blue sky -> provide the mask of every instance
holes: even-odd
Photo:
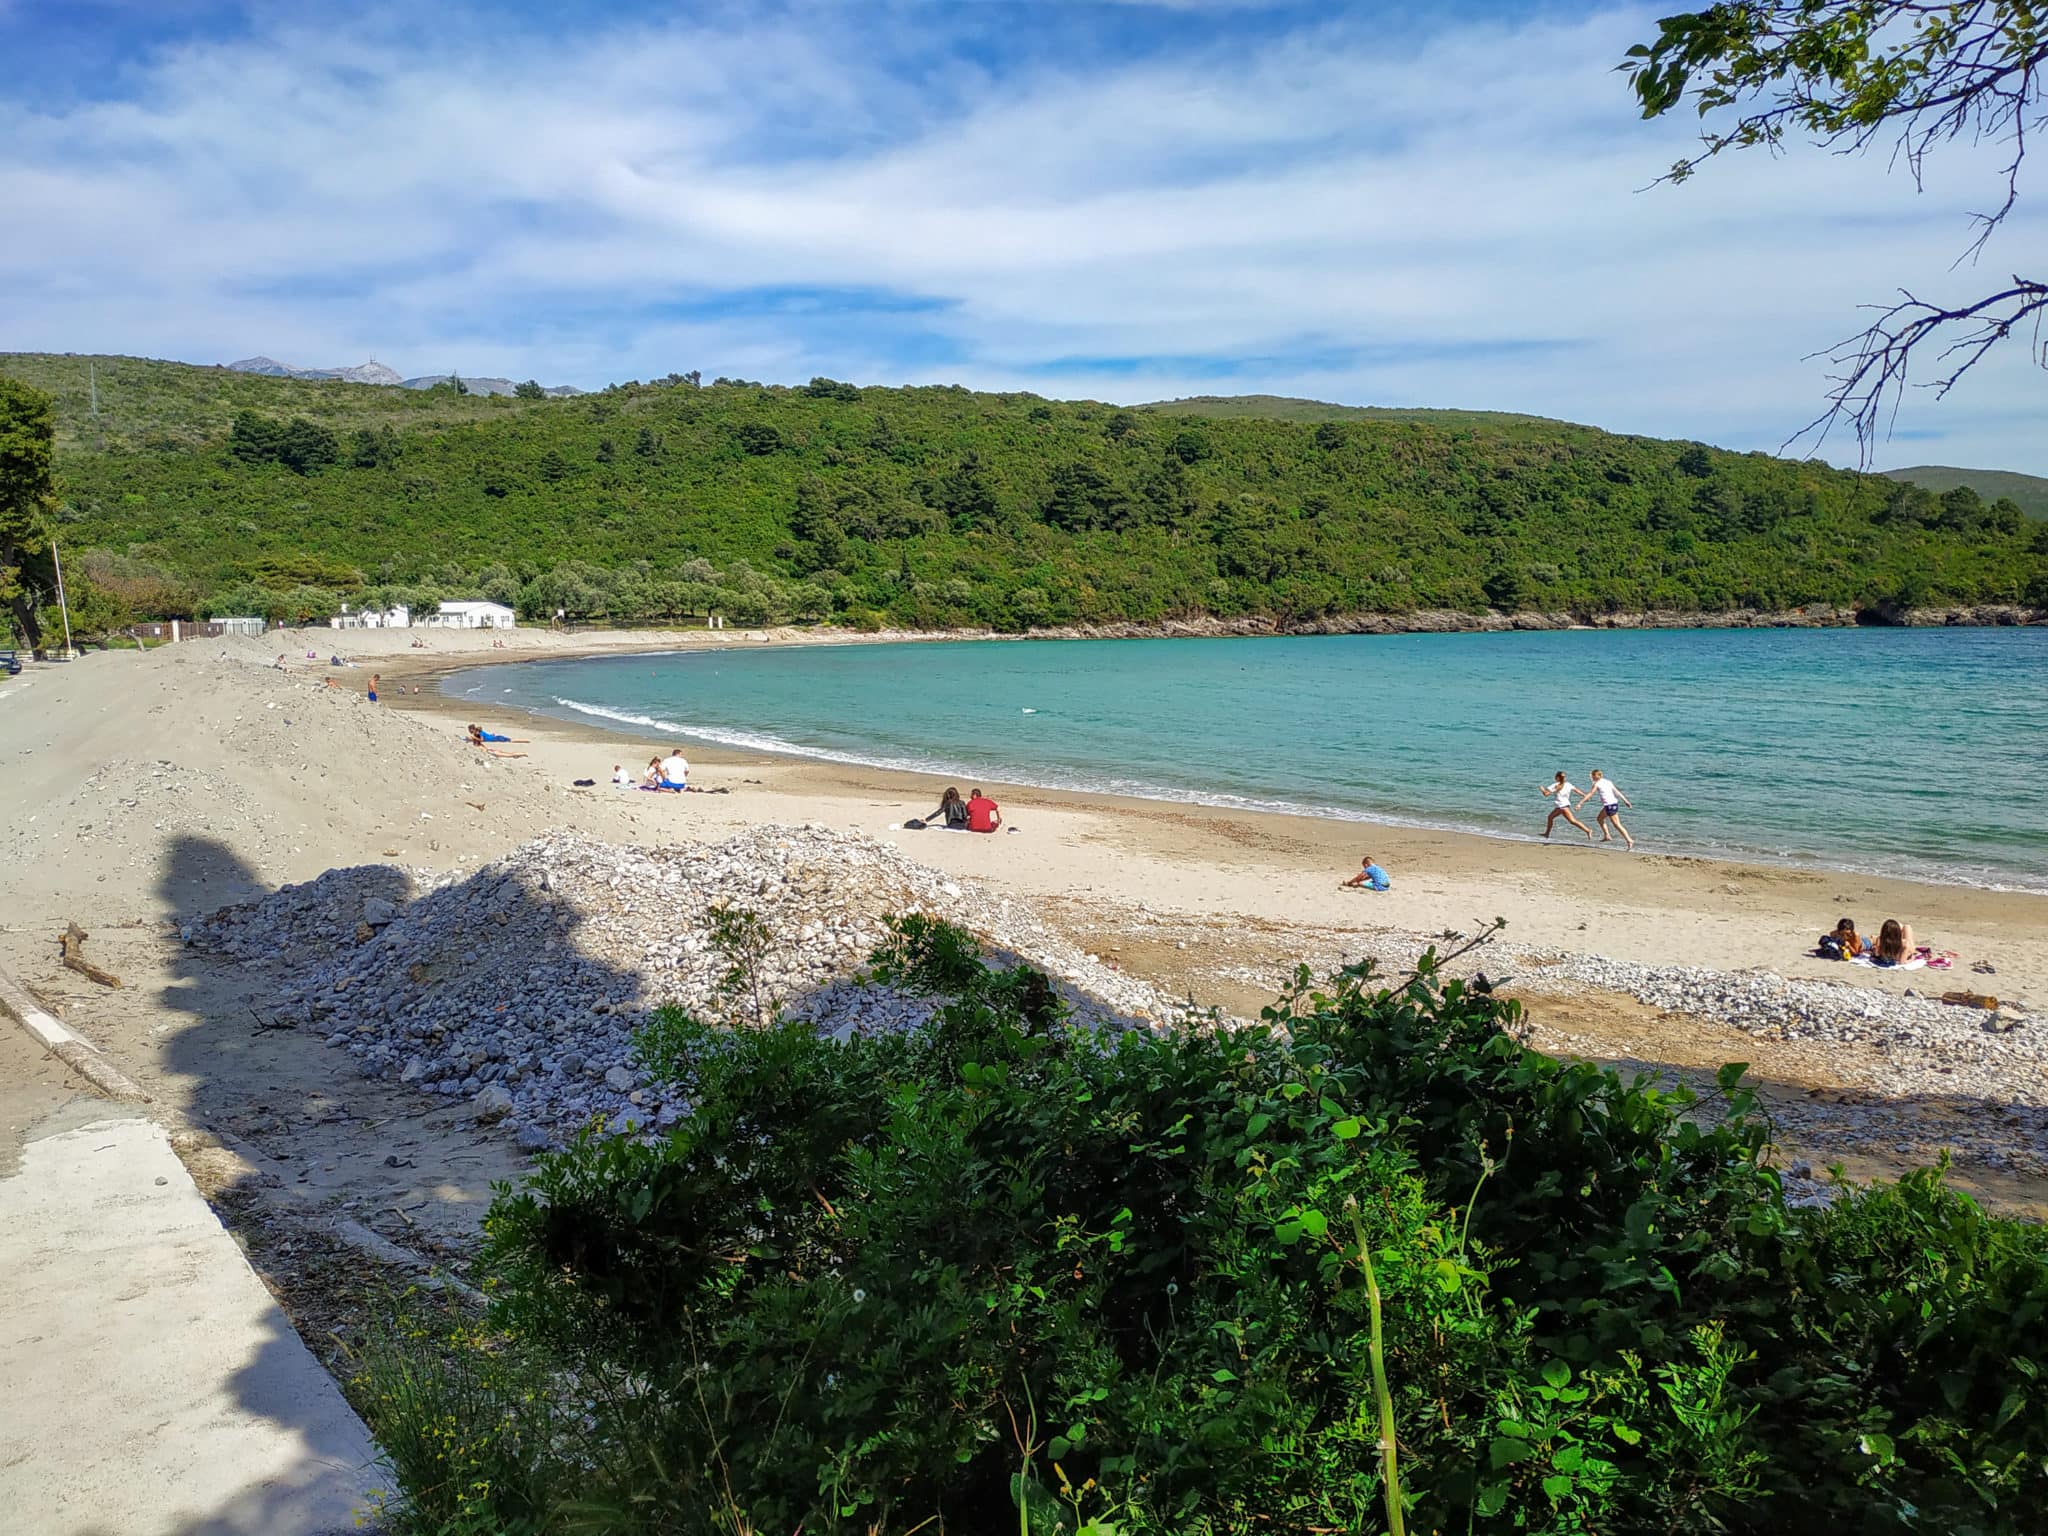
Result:
[[[30,238],[0,240],[0,349],[119,351],[213,363],[260,352],[309,366],[380,359],[409,374],[458,370],[593,386],[685,370],[796,382],[820,373],[872,383],[953,383],[1130,402],[1195,393],[1273,392],[1364,403],[1513,409],[1743,448],[1774,450],[1819,410],[1826,368],[1810,358],[1896,289],[1964,295],[2043,246],[2048,220],[2025,204],[1976,269],[1950,270],[1968,240],[1967,213],[1994,200],[1995,146],[1947,151],[1924,191],[1883,165],[1806,151],[1725,162],[1683,187],[1643,189],[1688,146],[1689,123],[1641,124],[1612,65],[1654,27],[1655,8],[1478,4],[1337,7],[1171,0],[1046,4],[329,6],[177,0],[0,0],[0,205]],[[1910,396],[1878,466],[1931,460],[2048,472],[2047,383],[2015,346],[1942,401]]]

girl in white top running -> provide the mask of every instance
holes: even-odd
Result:
[[[1553,804],[1542,837],[1549,838],[1556,821],[1560,816],[1586,834],[1590,841],[1593,834],[1573,813],[1573,796],[1578,794],[1577,787],[1568,782],[1564,772],[1559,770],[1554,783],[1540,787],[1539,793],[1552,800]]]
[[[1601,770],[1595,769],[1591,771],[1591,787],[1580,796],[1579,804],[1582,809],[1585,801],[1597,793],[1602,803],[1596,819],[1602,834],[1601,841],[1611,841],[1610,822],[1613,830],[1620,831],[1629,850],[1633,851],[1633,838],[1619,819],[1620,805],[1633,805],[1611,780],[1604,777]]]

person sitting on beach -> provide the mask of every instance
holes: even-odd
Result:
[[[971,832],[993,833],[1002,827],[1003,821],[997,802],[987,797],[978,786],[973,791],[966,807],[968,815],[967,827]]]
[[[1620,805],[1628,805],[1632,810],[1632,804],[1611,780],[1605,777],[1600,769],[1592,769],[1591,774],[1591,787],[1580,796],[1578,804],[1581,809],[1586,800],[1597,794],[1602,802],[1596,820],[1602,834],[1601,841],[1611,841],[1610,824],[1613,830],[1620,831],[1629,850],[1633,850],[1633,839],[1619,818]]]
[[[1391,881],[1385,870],[1378,865],[1369,854],[1362,859],[1360,872],[1339,885],[1343,888],[1361,888],[1381,893],[1390,889]]]
[[[1819,946],[1819,952],[1823,957],[1846,960],[1855,959],[1865,952],[1866,946],[1857,933],[1852,919],[1845,917],[1839,920],[1834,930],[1822,937]]]
[[[948,786],[944,792],[938,809],[925,819],[927,825],[934,825],[953,830],[968,829],[970,818],[967,802],[956,787]]]
[[[615,764],[612,779],[613,786],[633,788],[634,780],[621,765]]]
[[[1541,787],[1538,792],[1554,801],[1542,837],[1549,838],[1556,821],[1560,816],[1586,834],[1590,842],[1593,832],[1573,815],[1573,798],[1578,792],[1577,787],[1567,781],[1565,773],[1561,770],[1556,773],[1554,783]]]
[[[1894,919],[1886,919],[1881,928],[1878,938],[1870,947],[1871,963],[1886,968],[1898,966],[1918,955],[1911,928]]]
[[[670,753],[661,763],[663,778],[663,787],[679,792],[687,791],[688,762],[678,750],[672,749]]]

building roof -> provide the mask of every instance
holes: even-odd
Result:
[[[478,600],[453,600],[440,603],[440,610],[444,612],[462,612],[489,611],[511,613],[515,610],[509,605],[490,601]]]

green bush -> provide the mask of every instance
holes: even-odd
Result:
[[[481,396],[266,377],[138,360],[0,353],[0,370],[53,394],[67,550],[137,551],[206,596],[247,577],[255,560],[315,556],[389,584],[435,583],[466,595],[495,566],[520,585],[576,570],[597,621],[665,622],[666,589],[697,559],[787,582],[831,573],[832,612],[879,612],[884,623],[1069,624],[1219,615],[1287,619],[1424,609],[1543,608],[1591,615],[1657,607],[1709,611],[1750,604],[2007,601],[2048,572],[2048,549],[2008,504],[1939,498],[1917,487],[1798,462],[1489,413],[1354,412],[1340,423],[1296,418],[1287,402],[1247,401],[1128,410],[944,388],[861,388],[822,377],[799,389],[668,379],[568,399]],[[959,582],[969,603],[935,599]]]
[[[1074,1028],[1044,975],[989,967],[957,929],[907,917],[874,962],[881,975],[936,999],[933,1021],[908,1035],[831,1042],[799,1021],[732,1031],[664,1013],[642,1049],[694,1108],[658,1143],[589,1133],[496,1199],[486,1223],[490,1326],[452,1350],[485,1350],[506,1387],[455,1412],[470,1442],[521,1449],[483,1505],[408,1454],[392,1458],[416,1528],[450,1532],[482,1510],[508,1530],[1182,1533],[1409,1529],[1548,1532],[2027,1531],[2048,1494],[2039,1315],[2048,1290],[2040,1232],[1989,1218],[1930,1174],[1797,1218],[1785,1209],[1738,1066],[1724,1070],[1714,1104],[1538,1054],[1516,1039],[1517,1005],[1426,969],[1391,988],[1360,967],[1315,990],[1306,972],[1258,1030],[1095,1033]],[[418,1424],[370,1404],[385,1443],[418,1444]]]

